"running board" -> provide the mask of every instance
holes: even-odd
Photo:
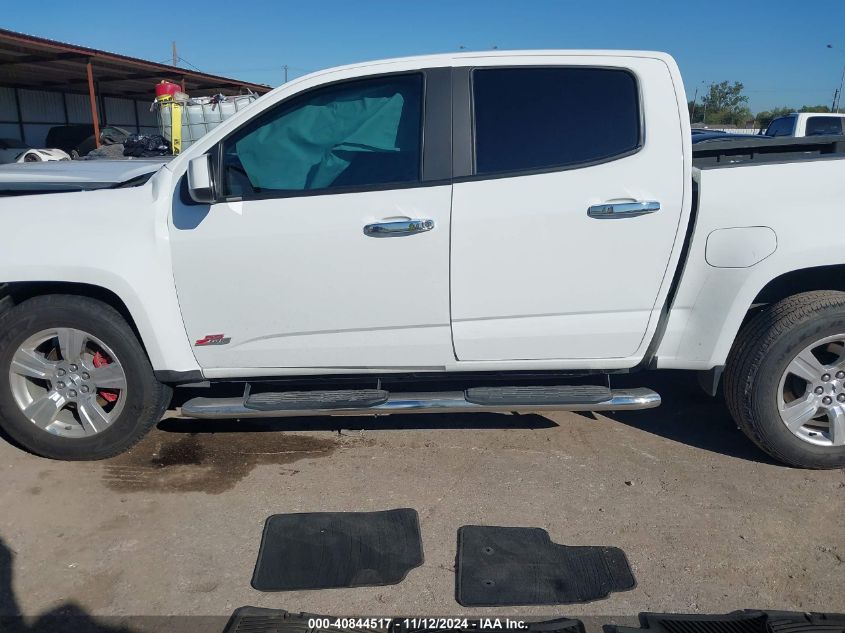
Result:
[[[330,409],[365,409],[386,403],[390,395],[386,390],[368,389],[356,390],[306,391],[271,392],[248,395],[243,404],[246,408],[263,411]]]
[[[358,397],[358,392],[351,390],[344,394],[338,391],[324,392],[332,395],[323,400],[319,397],[323,392],[284,392],[263,394],[257,403],[258,395],[230,398],[195,397],[181,406],[182,415],[194,418],[209,419],[271,417],[377,415],[423,413],[521,412],[552,411],[614,411],[648,409],[659,406],[661,401],[659,394],[647,388],[611,390],[604,387],[562,386],[558,387],[511,387],[472,389],[466,391],[395,393],[386,393],[383,399],[370,392],[366,397]],[[302,407],[307,393],[309,408]],[[356,400],[361,403],[356,406],[346,406]],[[290,406],[291,400],[296,401],[295,406]]]

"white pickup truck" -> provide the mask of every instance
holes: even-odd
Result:
[[[173,385],[199,384],[206,389],[182,405],[182,415],[203,418],[444,412],[643,409],[659,405],[660,396],[648,388],[614,389],[614,374],[666,368],[696,371],[714,396],[721,383],[735,421],[764,451],[788,464],[814,468],[845,467],[845,239],[836,224],[845,208],[845,155],[841,137],[713,143],[693,152],[683,83],[673,58],[655,52],[541,51],[444,55],[382,61],[328,70],[290,82],[263,97],[169,162],[87,166],[87,175],[23,178],[21,171],[0,176],[0,426],[15,443],[38,454],[57,459],[99,459],[127,449],[157,423],[170,402]],[[83,169],[69,162],[53,170]]]
[[[801,137],[825,135],[845,135],[845,113],[793,113],[772,120],[763,134],[770,137]]]

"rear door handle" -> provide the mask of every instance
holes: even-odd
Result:
[[[364,234],[371,237],[395,237],[411,235],[432,230],[435,226],[435,222],[431,219],[409,219],[407,220],[402,220],[369,224],[365,225],[363,229]]]
[[[637,201],[633,202],[609,202],[590,206],[587,212],[589,217],[600,219],[626,218],[635,217],[656,212],[660,210],[661,206],[658,201]]]

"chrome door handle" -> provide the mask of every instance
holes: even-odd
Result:
[[[656,212],[662,207],[658,201],[637,201],[633,202],[603,203],[590,206],[587,212],[589,217],[600,219],[624,218],[635,217]]]
[[[435,226],[433,219],[410,219],[408,220],[402,220],[369,224],[365,225],[363,229],[364,234],[371,237],[395,237],[411,235],[432,230]]]

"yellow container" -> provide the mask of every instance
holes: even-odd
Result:
[[[171,95],[162,95],[156,98],[156,103],[161,110],[168,109],[170,117],[161,117],[162,121],[169,119],[169,130],[162,129],[163,136],[170,140],[173,155],[177,155],[181,152],[182,146],[182,104],[175,101]]]

